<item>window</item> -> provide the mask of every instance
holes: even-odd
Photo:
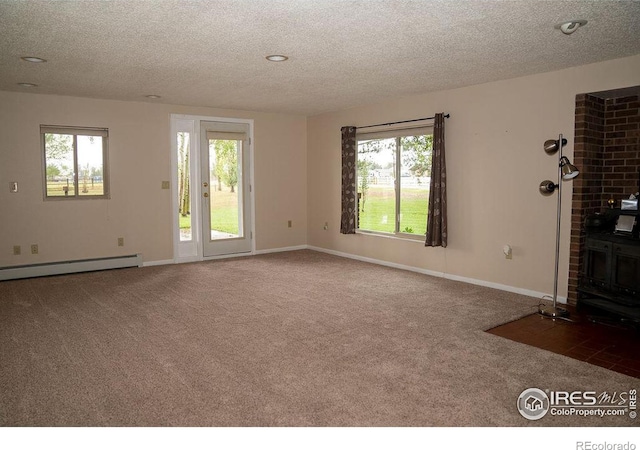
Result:
[[[431,128],[410,129],[359,134],[357,138],[358,143],[357,160],[358,229],[371,232],[398,234],[410,237],[423,237],[426,233],[432,153],[433,134]]]
[[[191,191],[190,181],[191,177],[190,159],[191,155],[191,147],[190,145],[191,131],[179,131],[176,133],[177,145],[178,190],[178,206],[179,216],[178,220],[180,233],[180,241],[192,241],[193,237],[191,219],[191,199],[190,195]]]
[[[44,193],[45,199],[68,199],[109,198],[107,164],[108,130],[96,128],[80,128],[41,126],[40,130],[44,157]]]

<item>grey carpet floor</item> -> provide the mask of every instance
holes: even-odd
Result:
[[[529,297],[370,264],[306,250],[244,258],[0,282],[0,425],[7,426],[554,426],[619,426],[636,425],[628,417],[586,418],[548,416],[536,422],[526,421],[516,410],[517,397],[526,388],[620,392],[637,386],[634,378],[488,334],[484,330],[533,312],[537,301]]]

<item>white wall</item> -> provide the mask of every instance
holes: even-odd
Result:
[[[8,92],[0,92],[0,266],[6,266],[143,252],[145,262],[173,259],[170,190],[160,190],[161,181],[170,179],[169,117],[171,113],[254,119],[256,222],[256,247],[261,250],[308,244],[340,252],[546,293],[552,291],[555,229],[555,198],[543,198],[538,192],[538,182],[555,176],[555,159],[542,152],[542,142],[563,133],[569,141],[567,153],[572,156],[575,94],[640,85],[640,55],[633,57],[459,89],[415,95],[309,118],[285,115]],[[446,122],[449,207],[449,248],[426,248],[418,243],[364,235],[340,236],[340,126],[363,125],[422,117],[443,111],[452,114]],[[74,202],[45,202],[42,198],[42,175],[39,124],[108,127],[110,132],[111,199]],[[565,295],[568,263],[571,183],[565,191],[561,253],[561,295]],[[513,260],[505,260],[501,249],[506,242],[514,247]],[[20,193],[9,194],[8,182],[19,181]],[[28,246],[37,242],[41,254],[29,255]],[[12,256],[12,245],[22,245],[22,256]],[[117,247],[118,236],[125,237],[126,247]],[[293,220],[293,228],[287,228],[287,220]]]
[[[170,135],[170,113],[254,119],[254,130],[256,225],[256,248],[260,250],[306,244],[307,237],[306,180],[306,117],[299,116],[176,106],[138,102],[125,102],[11,92],[0,92],[0,267],[6,266],[119,255],[142,252],[145,262],[173,259],[171,190],[161,190],[161,180],[171,180]],[[41,124],[109,128],[110,200],[44,201],[42,191],[43,180],[39,128]],[[10,181],[19,182],[19,193],[9,193]],[[31,255],[28,248],[32,244],[39,244],[39,255]],[[13,256],[13,245],[22,245],[22,256]],[[125,247],[117,247],[117,237],[125,237]],[[287,228],[287,220],[293,220],[293,228]]]
[[[555,243],[556,197],[547,198],[539,194],[538,185],[544,179],[556,180],[557,156],[548,156],[542,149],[542,143],[563,133],[569,142],[564,154],[572,156],[573,149],[575,94],[640,85],[640,55],[632,57],[558,71],[451,90],[404,97],[370,105],[311,117],[308,121],[308,190],[309,244],[330,250],[513,287],[543,293],[552,293]],[[341,167],[340,146],[340,126],[358,126],[431,116],[437,112],[451,113],[451,118],[446,120],[446,146],[448,189],[449,244],[447,248],[425,248],[422,244],[369,235],[339,235]],[[564,188],[561,246],[560,296],[566,296],[570,231],[571,181]],[[513,245],[513,260],[505,260],[502,250],[504,244]],[[329,230],[322,229],[325,222],[329,222]]]

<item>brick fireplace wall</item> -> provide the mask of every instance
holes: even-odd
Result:
[[[575,135],[573,164],[579,168],[580,174],[573,182],[572,216],[568,292],[568,302],[575,305],[577,300],[577,287],[583,260],[583,251],[585,239],[584,220],[589,215],[606,209],[608,198],[614,198],[619,206],[620,200],[638,191],[640,167],[640,103],[638,95],[618,98],[604,99],[588,94],[576,95],[575,123]]]

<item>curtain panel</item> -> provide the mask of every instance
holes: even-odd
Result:
[[[357,226],[356,223],[357,194],[356,181],[356,126],[341,127],[342,141],[342,172],[341,209],[341,223],[340,232],[343,234],[355,234]]]
[[[447,215],[446,182],[445,145],[445,132],[444,113],[439,113],[435,115],[433,138],[433,149],[431,175],[428,210],[427,217],[427,228],[425,246],[430,246],[434,247],[438,246],[447,247]]]

